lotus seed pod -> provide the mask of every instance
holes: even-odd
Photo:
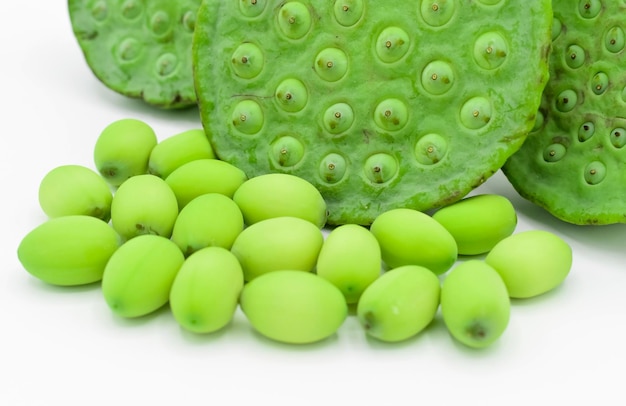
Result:
[[[573,260],[571,247],[560,237],[552,233],[541,230],[531,230],[515,234],[499,242],[486,257],[484,261],[499,273],[507,287],[510,298],[528,298],[540,295],[549,291],[562,284],[570,272]]]
[[[317,260],[316,271],[317,275],[328,280],[341,290],[349,304],[356,303],[365,289],[378,278],[381,272],[381,250],[377,240],[369,230],[362,226],[351,224],[338,226],[330,232],[323,243]]]
[[[169,302],[173,315],[181,327],[195,333],[209,333],[217,331],[225,327],[233,318],[244,283],[242,269],[236,257],[226,249],[219,247],[206,247],[196,252],[187,258],[178,272],[171,288]]]
[[[626,26],[624,2],[583,0],[579,1],[555,0],[553,4],[555,21],[559,21],[559,35],[554,37],[550,61],[550,78],[544,92],[540,110],[544,116],[543,124],[531,133],[521,149],[511,157],[503,167],[503,172],[521,196],[543,208],[557,218],[569,223],[581,225],[594,225],[626,222],[626,202],[623,198],[626,173],[623,168],[626,161],[626,119],[624,115],[626,104],[626,67],[624,33]]]
[[[475,255],[489,252],[496,244],[513,233],[517,224],[517,215],[511,202],[504,196],[489,194],[482,194],[469,197],[438,210],[432,217],[446,228],[455,239],[459,255]]]
[[[231,252],[237,257],[242,266],[245,280],[250,281],[263,274],[274,271],[287,269],[311,272],[315,267],[317,259],[324,241],[323,235],[319,229],[306,220],[293,217],[278,217],[261,221],[245,228],[236,238],[231,248]]]
[[[25,270],[37,278],[47,283],[55,285],[68,286],[82,285],[100,281],[108,260],[117,249],[119,245],[119,239],[113,228],[103,221],[94,217],[82,215],[71,215],[51,219],[43,223],[28,233],[19,244],[17,252],[18,258]]]
[[[148,165],[148,172],[165,179],[176,169],[185,164],[192,161],[202,159],[214,159],[215,155],[203,129],[193,129],[176,134],[161,141],[153,148],[150,154]]]
[[[336,333],[347,317],[348,308],[342,292],[330,282],[314,274],[289,270],[282,270],[263,275],[244,286],[240,299],[241,309],[255,330],[264,336],[277,341],[292,344],[303,344],[315,342],[325,339]]]
[[[193,78],[192,60],[190,50],[196,22],[196,16],[201,0],[166,1],[162,0],[68,0],[69,14],[73,32],[87,64],[96,78],[111,90],[127,97],[141,99],[150,105],[166,109],[180,108],[195,105],[196,99]]]
[[[165,181],[174,192],[180,209],[184,208],[187,204],[195,198],[204,194],[213,193],[219,193],[232,198],[236,190],[245,182],[247,178],[244,172],[230,164],[216,159],[201,159],[189,162],[174,170],[165,180]]]
[[[123,243],[111,257],[106,265],[102,279],[102,292],[107,305],[116,315],[127,318],[139,317],[153,312],[160,308],[168,302],[171,288],[177,274],[184,262],[184,258],[178,247],[167,238],[156,235],[142,235]]]
[[[321,229],[326,224],[326,204],[321,194],[313,185],[301,178],[286,174],[265,174],[248,180],[238,188],[234,195],[233,199],[240,207],[244,216],[245,223],[251,225],[263,220],[278,217],[297,217],[309,221]]]
[[[391,8],[386,1],[343,0],[339,1],[294,0],[236,1],[206,0],[200,6],[191,50],[201,121],[217,157],[243,170],[252,179],[272,172],[298,176],[313,184],[327,203],[329,225],[356,224],[369,226],[378,215],[395,208],[408,208],[424,212],[461,199],[500,169],[508,157],[518,150],[535,123],[543,89],[548,79],[548,61],[552,35],[552,9],[550,0],[431,1],[396,0]],[[602,44],[596,48],[619,48],[621,34],[603,29],[609,47]]]
[[[451,270],[443,282],[441,292],[441,311],[444,322],[451,335],[460,342],[470,347],[477,348],[482,348],[490,346],[500,338],[508,326],[510,315],[510,301],[506,286],[497,271],[483,261],[475,260],[470,260],[460,264]]]
[[[108,222],[110,218],[112,195],[110,188],[101,176],[89,168],[78,165],[63,165],[53,169],[46,174],[40,183],[38,192],[39,204],[46,215],[51,218],[70,215],[89,215]]]
[[[134,119],[121,119],[110,124],[102,131],[97,140],[94,149],[94,159],[96,168],[108,183],[114,186],[119,186],[130,177],[147,173],[148,162],[151,151],[157,143],[157,138],[152,128],[142,121]]]
[[[436,274],[442,274],[449,270],[456,260],[458,255],[457,246],[453,236],[439,223],[427,214],[411,209],[393,209],[378,216],[371,225],[370,230],[380,244],[383,262],[391,269],[406,265],[419,265],[427,268]]]
[[[416,335],[429,325],[434,318],[439,306],[440,292],[440,284],[439,279],[433,272],[426,268],[414,265],[407,265],[388,271],[370,285],[363,293],[357,305],[357,316],[360,323],[368,335],[382,341],[391,342],[403,341]]]
[[[212,193],[199,196],[188,203],[179,213],[174,225],[171,238],[173,242],[177,244],[186,257],[203,248],[214,246],[230,249],[236,238],[244,228],[243,216],[238,206],[232,199],[217,193]]]
[[[165,181],[154,175],[145,174],[132,177],[122,184],[118,189],[113,198],[111,208],[111,219],[113,227],[124,239],[130,239],[136,236],[146,234],[153,234],[170,238],[179,211],[175,194]]]

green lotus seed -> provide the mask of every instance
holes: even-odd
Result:
[[[466,102],[462,107],[460,113],[460,118],[461,122],[466,128],[474,130],[480,129],[488,125],[492,118],[493,114],[492,106],[489,100],[483,97],[474,97]]]
[[[441,27],[450,21],[455,11],[455,5],[454,1],[439,0],[437,1],[422,1],[420,10],[422,17],[427,24],[434,27]]]
[[[245,17],[252,18],[257,17],[262,14],[267,4],[268,0],[239,0],[239,7],[241,12]]]
[[[507,41],[505,39],[499,32],[488,32],[481,35],[476,41],[474,47],[474,59],[479,66],[485,69],[494,69],[500,67],[505,61],[509,52]]]
[[[242,311],[255,330],[264,336],[280,342],[295,344],[302,344],[320,341],[336,333],[347,317],[348,308],[341,291],[328,281],[314,274],[289,270],[283,270],[266,274],[245,285],[242,291],[240,301]]]
[[[366,160],[364,169],[365,175],[369,181],[375,184],[383,184],[392,180],[397,174],[399,170],[399,166],[397,160],[391,155],[383,153],[379,153],[371,156]]]
[[[142,45],[136,39],[132,38],[125,38],[120,44],[117,50],[118,56],[118,60],[122,62],[129,62],[135,60],[141,53],[142,49]]]
[[[240,77],[246,79],[252,79],[260,74],[265,64],[263,52],[261,50],[256,44],[250,43],[244,43],[237,47],[232,56],[232,64],[235,74]]]
[[[543,112],[539,111],[538,111],[536,115],[535,121],[532,129],[531,132],[536,132],[543,128],[543,127],[545,123],[545,116]]]
[[[283,81],[279,84],[275,92],[276,100],[280,108],[287,112],[292,112],[292,113],[301,111],[306,105],[308,101],[308,92],[304,84],[300,80],[291,78]]]
[[[603,162],[595,161],[587,165],[584,170],[584,178],[586,182],[590,185],[596,185],[603,181],[606,176],[606,166]]]
[[[150,27],[155,36],[162,38],[171,32],[171,21],[170,17],[167,12],[160,10],[153,14],[150,20]]]
[[[357,318],[367,335],[386,342],[398,342],[411,338],[420,332],[432,322],[439,307],[440,293],[440,283],[438,277],[428,269],[420,266],[412,265],[406,265],[385,273],[368,286],[363,293],[357,305]]]
[[[563,28],[562,23],[559,19],[555,17],[552,22],[552,28],[551,32],[552,34],[552,38],[553,42],[556,38],[558,38],[561,33]]]
[[[134,0],[125,0],[121,7],[123,17],[129,20],[134,20],[139,17],[143,13],[143,8],[141,2]]]
[[[214,159],[215,155],[206,135],[203,129],[191,129],[173,135],[160,141],[151,151],[148,164],[148,172],[164,179],[168,177],[173,171],[184,164],[195,160],[204,159]]]
[[[156,62],[156,72],[159,76],[163,77],[167,77],[175,73],[179,67],[178,60],[175,54],[169,53],[165,53],[158,58]]]
[[[531,230],[515,234],[503,240],[495,246],[484,260],[497,271],[505,283],[509,296],[513,298],[528,298],[543,294],[553,289],[562,283],[570,271],[572,263],[572,249],[563,239],[552,233],[541,230]]]
[[[438,163],[446,156],[448,149],[448,143],[445,138],[438,134],[427,134],[420,138],[416,144],[415,151],[416,158],[419,163],[425,165],[433,165]]]
[[[379,35],[376,42],[376,52],[381,61],[388,63],[393,63],[398,61],[406,55],[410,47],[411,43],[410,38],[407,32],[401,28],[392,26],[384,29]]]
[[[619,26],[615,26],[610,29],[607,33],[605,37],[605,45],[608,51],[614,53],[618,53],[623,50],[626,44],[626,37],[623,29]]]
[[[195,29],[196,19],[196,13],[193,11],[188,11],[183,14],[182,22],[184,27],[188,32],[193,33]]]
[[[101,22],[105,20],[108,16],[108,8],[106,2],[107,1],[98,1],[96,2],[95,2],[91,9],[91,14],[94,20]]]
[[[574,90],[568,89],[561,92],[558,96],[556,100],[556,109],[563,113],[569,112],[573,110],[578,102],[578,95]]]
[[[322,233],[317,226],[306,220],[295,217],[277,217],[260,221],[245,228],[237,237],[233,243],[231,251],[238,259],[242,267],[245,281],[250,281],[269,272],[289,269],[307,272],[311,272],[314,268],[324,240]]]
[[[596,95],[600,95],[604,93],[609,85],[609,79],[607,74],[603,72],[599,72],[594,75],[591,82],[591,86],[592,90]]]
[[[435,95],[441,95],[449,91],[453,86],[455,78],[454,71],[448,63],[443,61],[433,61],[426,66],[422,72],[421,82],[424,88],[428,93]]]
[[[344,178],[347,171],[347,164],[346,159],[342,156],[336,153],[331,153],[322,159],[320,163],[319,170],[319,174],[323,181],[330,184],[334,184],[340,182]]]
[[[575,69],[579,68],[584,65],[586,58],[586,54],[583,48],[577,45],[571,45],[566,49],[565,56],[565,61],[570,68]]]
[[[285,136],[278,139],[272,143],[271,158],[279,167],[291,167],[296,165],[303,159],[305,152],[305,148],[301,141],[291,136]]]
[[[579,5],[578,7],[580,15],[584,18],[590,19],[595,17],[599,14],[602,9],[602,4],[600,0],[579,0]]]
[[[364,0],[335,0],[333,9],[334,13],[336,19],[339,24],[345,27],[349,27],[354,25],[359,22],[363,16],[364,12]]]
[[[260,105],[255,100],[243,100],[236,105],[231,116],[231,122],[236,129],[242,133],[249,135],[253,135],[259,133],[263,127],[265,119],[263,111]]]
[[[374,117],[375,122],[381,129],[389,131],[398,131],[405,127],[409,119],[409,111],[407,105],[402,101],[398,99],[387,99],[378,104],[375,110]]]
[[[579,129],[578,135],[578,139],[580,142],[584,142],[588,140],[594,135],[595,131],[595,124],[592,122],[584,122]]]
[[[626,144],[626,129],[622,128],[616,128],[611,131],[610,137],[611,143],[614,147],[619,148],[623,148]]]
[[[337,103],[327,109],[324,114],[323,120],[324,128],[330,133],[334,135],[340,134],[348,131],[354,122],[355,116],[352,107],[346,103]]]
[[[318,53],[315,60],[314,68],[319,77],[324,80],[330,82],[336,82],[345,76],[348,70],[348,58],[344,51],[338,48],[326,48]]]
[[[546,162],[557,162],[563,159],[567,152],[567,148],[563,144],[559,143],[555,143],[548,146],[544,151],[543,157]]]
[[[278,12],[278,26],[282,33],[287,37],[295,40],[300,39],[305,36],[311,27],[312,23],[312,19],[311,14],[307,6],[300,2],[296,1],[289,1],[281,6]]]

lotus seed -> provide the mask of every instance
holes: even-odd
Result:
[[[585,56],[585,52],[581,46],[575,45],[571,45],[567,48],[566,53],[567,57],[566,58],[566,62],[569,67],[573,69],[577,69],[584,65],[586,57]]]
[[[595,74],[592,80],[592,88],[593,92],[597,95],[601,95],[606,91],[609,84],[609,79],[607,74],[603,72],[598,72],[600,73]]]
[[[178,66],[178,59],[175,54],[167,53],[161,56],[157,61],[156,65],[158,74],[163,77],[169,76],[175,72]]]
[[[246,79],[252,79],[260,74],[265,64],[263,52],[261,50],[258,46],[252,43],[245,43],[236,48],[232,56],[232,64],[235,74],[240,77]]]
[[[443,61],[433,61],[425,67],[422,73],[422,85],[427,92],[434,95],[442,95],[450,90],[454,82],[454,71],[448,63]]]
[[[398,163],[395,158],[390,155],[382,153],[378,153],[368,158],[365,164],[365,173],[367,178],[374,184],[382,184],[387,182],[394,178],[398,171]]]
[[[590,19],[595,17],[599,14],[602,9],[602,4],[600,0],[579,0],[579,7],[580,15],[584,18]]]
[[[281,167],[290,167],[299,163],[304,156],[305,149],[303,143],[291,136],[286,136],[280,138],[272,144],[272,159]]]
[[[319,174],[323,181],[328,183],[333,184],[337,183],[343,179],[346,173],[347,169],[347,165],[346,161],[344,157],[336,153],[332,153],[323,158],[321,162],[319,168]]]
[[[607,50],[613,53],[617,53],[623,50],[626,44],[626,40],[624,31],[621,27],[615,26],[608,31],[605,39],[605,43]]]
[[[509,52],[507,42],[501,34],[497,32],[488,32],[480,36],[475,43],[474,50],[474,58],[477,64],[481,67],[488,70],[500,67],[504,62]]]
[[[101,22],[105,20],[107,18],[108,14],[108,9],[105,1],[99,1],[94,4],[94,5],[91,11],[93,17],[96,21]]]
[[[595,161],[587,165],[585,169],[585,173],[584,177],[586,181],[589,185],[596,185],[603,181],[606,176],[606,167],[604,163],[597,161]]]
[[[304,84],[300,80],[291,78],[285,80],[279,84],[275,93],[278,104],[284,111],[293,113],[301,111],[306,105],[308,101],[308,92]]]
[[[364,4],[363,0],[336,0],[333,9],[335,18],[339,24],[345,27],[349,27],[354,25],[359,22],[362,17],[364,13]]]
[[[312,24],[312,18],[309,9],[303,4],[300,2],[292,1],[284,4],[280,9],[278,22],[281,32],[287,37],[291,39],[299,39],[305,36]]]
[[[595,131],[595,124],[592,122],[586,122],[580,127],[578,135],[578,139],[580,142],[584,142],[588,140],[594,135]]]
[[[138,1],[134,0],[126,0],[122,6],[122,16],[129,20],[133,20],[140,16],[142,12],[142,5]]]
[[[562,144],[556,143],[549,146],[544,152],[544,160],[547,162],[556,162],[562,160],[565,155],[567,151],[566,147]]]
[[[331,134],[336,135],[343,133],[351,127],[354,121],[354,112],[351,106],[345,103],[338,103],[326,109],[323,119],[324,128]]]
[[[493,111],[490,101],[483,97],[474,97],[466,102],[461,109],[461,123],[469,129],[476,130],[483,128],[491,121]]]
[[[318,53],[314,67],[317,74],[323,79],[330,82],[335,82],[344,77],[348,70],[348,58],[343,50],[336,48],[327,48]]]
[[[406,31],[398,27],[388,27],[382,31],[378,38],[377,42],[376,51],[378,56],[383,62],[388,63],[396,62],[403,58],[407,53],[410,46],[410,37]]]
[[[560,93],[556,101],[556,107],[560,112],[564,113],[572,111],[575,107],[578,101],[578,96],[576,92],[568,89]]]
[[[267,4],[267,0],[240,0],[239,5],[240,10],[242,14],[246,17],[253,18],[258,16],[262,14]]]
[[[398,99],[387,99],[378,105],[375,111],[375,122],[382,129],[390,131],[396,131],[401,129],[408,123],[409,117],[409,113],[408,108],[404,102]]]
[[[427,134],[419,139],[416,145],[415,150],[416,158],[419,163],[425,165],[433,165],[438,163],[446,156],[448,149],[448,143],[440,134]]]
[[[623,148],[626,144],[626,129],[622,128],[616,128],[611,132],[610,137],[612,145],[617,148]]]
[[[262,129],[264,122],[264,115],[260,106],[256,101],[250,100],[243,100],[236,105],[233,111],[232,118],[231,120],[234,127],[239,131],[245,134],[252,135],[257,133]]]
[[[441,27],[450,21],[455,11],[455,2],[453,1],[433,2],[423,1],[420,10],[422,17],[427,24],[433,27]]]

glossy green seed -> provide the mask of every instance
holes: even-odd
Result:
[[[305,154],[305,148],[301,141],[291,136],[285,136],[278,139],[272,143],[271,154],[271,158],[276,165],[280,167],[292,167],[299,163],[303,158]]]
[[[409,111],[407,105],[402,101],[398,99],[386,99],[377,105],[374,115],[374,119],[376,123],[381,129],[389,131],[397,131],[405,127],[409,119]]]
[[[330,134],[337,135],[343,133],[350,129],[350,128],[354,122],[355,116],[352,107],[346,103],[337,103],[327,109],[324,114],[323,121],[324,127]]]
[[[584,142],[588,140],[594,135],[595,131],[595,124],[592,122],[585,122],[585,123],[581,125],[578,135],[578,139],[580,142]]]
[[[603,72],[599,72],[594,75],[591,82],[591,86],[592,90],[596,95],[600,95],[604,93],[607,89],[609,85],[609,78],[607,74]]]
[[[492,118],[493,114],[493,109],[489,100],[483,97],[474,97],[466,102],[462,107],[460,113],[460,118],[462,125],[469,129],[476,130],[480,129],[488,125]]]
[[[543,294],[559,286],[565,279],[569,273],[572,265],[572,249],[563,239],[552,233],[541,230],[531,230],[515,234],[499,242],[487,256],[485,261],[499,273],[506,285],[510,298],[529,298]]]
[[[137,0],[126,0],[122,5],[121,10],[122,8],[122,16],[129,20],[134,20],[141,15],[143,11],[143,7],[141,2]]]
[[[179,62],[177,56],[171,53],[165,53],[158,58],[156,62],[155,67],[157,75],[163,77],[167,77],[173,74],[178,70],[179,66]]]
[[[455,79],[454,72],[450,65],[446,62],[442,61],[433,61],[426,66],[422,72],[421,82],[424,88],[428,93],[435,95],[441,95],[446,93],[452,88]]]
[[[590,19],[595,17],[599,14],[602,9],[602,4],[600,0],[579,0],[579,3],[578,7],[580,15],[584,18]]]
[[[608,51],[614,53],[618,53],[623,50],[626,44],[626,36],[623,29],[619,26],[615,26],[610,29],[607,33],[605,37],[605,45]]]
[[[149,173],[160,177],[164,179],[168,177],[174,170],[187,163],[195,160],[216,158],[214,152],[203,129],[199,128],[180,132],[161,141],[152,149],[149,157],[148,168]]]
[[[319,170],[319,174],[322,180],[328,183],[333,184],[340,182],[344,178],[347,171],[347,167],[348,165],[345,158],[341,155],[334,153],[332,153],[323,158],[320,163]]]
[[[607,169],[605,164],[599,161],[594,161],[587,165],[584,170],[584,178],[586,182],[590,185],[597,185],[605,179]]]
[[[137,59],[141,53],[143,47],[140,42],[133,38],[125,38],[120,44],[117,50],[117,54],[118,58],[121,62],[129,62],[133,61]]]
[[[245,285],[240,298],[241,309],[255,330],[264,336],[277,341],[292,344],[305,344],[319,341],[329,337],[336,333],[347,317],[348,311],[347,305],[341,291],[328,281],[314,274],[289,270],[283,270],[266,274]]]
[[[615,128],[615,129],[611,131],[610,137],[611,143],[615,148],[623,148],[626,144],[626,129],[622,128]]]
[[[170,17],[167,12],[163,11],[156,11],[150,19],[150,27],[153,33],[157,37],[162,38],[168,35],[171,31],[172,25]]]
[[[266,7],[268,0],[239,0],[239,7],[241,12],[245,17],[252,18],[257,17],[262,14]]]
[[[558,96],[556,100],[556,109],[563,113],[569,112],[573,110],[578,102],[578,97],[577,93],[573,90],[568,89],[561,92]]]
[[[119,245],[119,240],[117,234],[108,224],[101,220],[90,216],[78,215],[71,215],[51,219],[41,224],[29,232],[21,241],[17,250],[18,259],[26,271],[35,277],[49,284],[64,286],[71,286],[82,285],[100,281],[106,265],[109,259],[117,249]]]
[[[257,134],[263,128],[264,122],[264,114],[262,109],[256,101],[250,100],[243,100],[236,105],[231,116],[231,122],[236,129],[242,133],[249,135]]]
[[[233,53],[231,61],[234,73],[238,76],[245,79],[250,79],[259,75],[262,71],[265,64],[264,56],[262,51],[256,44],[250,43],[244,43],[237,47]]]
[[[498,68],[505,62],[509,53],[508,44],[505,38],[498,32],[487,32],[479,37],[475,43],[474,50],[474,59],[479,66],[489,70]]]
[[[108,16],[108,9],[107,5],[105,1],[98,1],[92,6],[91,10],[91,14],[94,20],[101,22],[105,20]]]
[[[228,325],[233,318],[244,283],[242,270],[235,256],[226,249],[218,247],[208,247],[198,251],[185,260],[176,276],[171,288],[169,301],[173,316],[181,327],[194,333],[202,334],[211,333],[222,329]]]
[[[311,14],[307,6],[300,2],[296,1],[290,1],[283,4],[278,11],[278,25],[280,30],[287,38],[297,40],[305,36],[311,27],[312,23],[312,19]]]
[[[420,164],[427,165],[434,165],[444,159],[448,151],[448,143],[446,139],[440,135],[436,134],[427,134],[419,139],[416,145],[415,150],[416,159]]]
[[[363,16],[365,7],[364,6],[364,0],[335,0],[333,11],[336,19],[339,24],[345,27],[349,27],[354,25],[361,20]]]
[[[568,47],[565,53],[565,60],[567,64],[570,68],[575,69],[579,68],[584,65],[586,58],[585,52],[582,47],[574,44]]]
[[[291,78],[290,79],[286,79],[279,84],[276,90],[275,95],[276,100],[280,108],[287,112],[295,113],[301,111],[308,104],[308,92],[304,84],[300,80]]]
[[[406,55],[410,47],[411,41],[407,32],[401,28],[392,26],[384,29],[379,35],[376,42],[376,52],[381,61],[388,63],[393,63],[398,61]]]
[[[188,11],[184,13],[182,20],[183,25],[188,32],[193,33],[195,29],[196,21],[196,17],[197,19],[196,13],[192,11]]]
[[[442,1],[422,1],[420,9],[422,17],[428,25],[435,27],[439,27],[444,25],[450,21],[455,11],[455,3],[452,1]]]
[[[318,53],[315,60],[314,69],[318,76],[322,79],[329,82],[335,82],[343,78],[348,71],[349,65],[348,58],[345,52],[338,48],[326,48]]]
[[[543,157],[546,162],[557,162],[563,159],[567,152],[567,148],[563,144],[559,143],[555,143],[550,145],[544,150]]]
[[[561,21],[557,18],[556,17],[552,19],[552,31],[551,29],[552,34],[552,38],[553,42],[556,38],[558,38],[562,31],[563,26]]]
[[[373,155],[366,160],[364,168],[364,172],[367,179],[374,184],[383,184],[392,180],[397,174],[399,169],[397,160],[393,156],[383,153]]]

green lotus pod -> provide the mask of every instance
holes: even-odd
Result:
[[[264,336],[277,341],[292,344],[303,344],[317,342],[329,337],[336,333],[347,317],[348,308],[342,292],[330,282],[314,274],[289,270],[282,270],[263,275],[245,285],[241,293],[240,302],[242,311],[255,330]]]
[[[130,177],[147,173],[148,162],[151,151],[157,144],[157,139],[153,129],[143,121],[135,119],[120,119],[106,126],[97,139],[94,149],[94,160],[96,168],[108,183],[117,187]]]
[[[432,322],[439,307],[440,293],[440,284],[439,279],[433,272],[426,268],[414,265],[407,265],[387,272],[366,288],[357,305],[357,316],[360,323],[368,335],[382,341],[391,342],[403,341],[416,335]]]
[[[406,265],[419,265],[427,268],[436,274],[444,274],[457,261],[458,251],[455,239],[444,227],[430,216],[417,210],[401,209],[390,210],[378,216],[371,225],[370,230],[380,245],[383,261],[387,267],[391,269]]]
[[[219,193],[232,198],[236,190],[245,182],[247,178],[245,173],[236,167],[226,162],[214,159],[199,159],[184,164],[172,172],[165,180],[176,196],[179,208],[183,208],[196,197],[209,193]]]
[[[50,170],[39,183],[38,197],[40,205],[45,214],[51,218],[69,215],[89,215],[108,222],[110,218],[112,192],[104,179],[98,174],[89,168],[78,165],[63,165]]]
[[[553,0],[555,29],[550,60],[550,79],[544,91],[537,124],[522,148],[507,161],[503,168],[503,172],[520,195],[551,213],[554,217],[573,224],[586,225],[620,223],[626,222],[626,201],[624,197],[626,150],[626,118],[624,114],[626,107],[626,39],[626,5],[619,1],[579,1]]]
[[[457,340],[463,344],[473,348],[482,348],[490,346],[500,338],[508,326],[510,315],[510,301],[506,286],[497,271],[483,261],[477,260],[469,260],[458,265],[449,272],[443,282],[441,292],[441,311],[444,322],[451,335]]]
[[[528,230],[508,237],[499,242],[486,257],[485,261],[499,273],[507,287],[510,298],[529,298],[543,294],[559,286],[567,277],[571,269],[573,259],[572,250],[568,243],[555,234],[541,230]]]
[[[96,78],[113,91],[128,97],[141,99],[151,105],[169,109],[191,106],[197,102],[193,84],[191,50],[192,37],[196,23],[196,16],[201,0],[183,0],[179,1],[157,0],[68,0],[69,14],[73,32],[87,64]]]
[[[550,0],[468,1],[393,1],[353,1],[290,0],[238,1],[206,0],[200,7],[192,44],[194,74],[201,119],[217,157],[244,170],[250,178],[269,173],[285,173],[305,178],[321,192],[329,208],[328,224],[335,225],[349,223],[368,225],[381,213],[398,207],[424,211],[456,202],[499,170],[509,156],[519,149],[534,124],[543,89],[548,79],[548,59],[551,43],[552,13]]]
[[[213,150],[203,129],[193,129],[176,134],[161,141],[151,150],[148,165],[148,173],[158,176],[165,179],[176,169],[189,162],[200,159],[210,159],[215,158]]]
[[[119,238],[113,228],[103,221],[94,217],[83,215],[71,215],[51,219],[43,223],[28,233],[20,242],[17,252],[18,258],[25,270],[37,278],[47,283],[55,285],[68,286],[82,285],[100,281],[102,277],[107,262],[119,246]]]
[[[431,216],[446,228],[454,238],[460,255],[475,255],[487,253],[499,242],[513,233],[517,224],[517,216],[514,208],[510,200],[503,196],[491,194],[482,194],[465,198],[453,204],[440,209]]]
[[[251,225],[263,220],[278,217],[297,217],[309,221],[321,229],[326,223],[327,213],[325,200],[315,186],[301,178],[293,175],[275,173],[262,175],[249,179],[239,187],[233,195],[233,199],[240,207],[244,216],[245,223]]]
[[[171,288],[177,274],[184,262],[184,256],[175,244],[166,237],[154,235],[141,235],[126,242],[119,247],[111,257],[106,265],[102,278],[102,293],[108,306],[116,315],[127,318],[139,317],[153,312],[168,303]]]
[[[178,272],[171,288],[169,302],[173,314],[180,326],[189,331],[196,333],[209,333],[217,331],[225,327],[232,319],[238,304],[240,294],[244,284],[242,269],[236,257],[226,249],[219,247],[206,247],[196,252],[187,258]]]
[[[259,276],[266,273],[286,269],[307,272],[313,271],[324,240],[322,232],[313,224],[305,220],[294,217],[278,217],[261,221],[245,228],[236,238],[231,248],[231,252],[237,257],[242,266],[245,280],[250,281]]]

